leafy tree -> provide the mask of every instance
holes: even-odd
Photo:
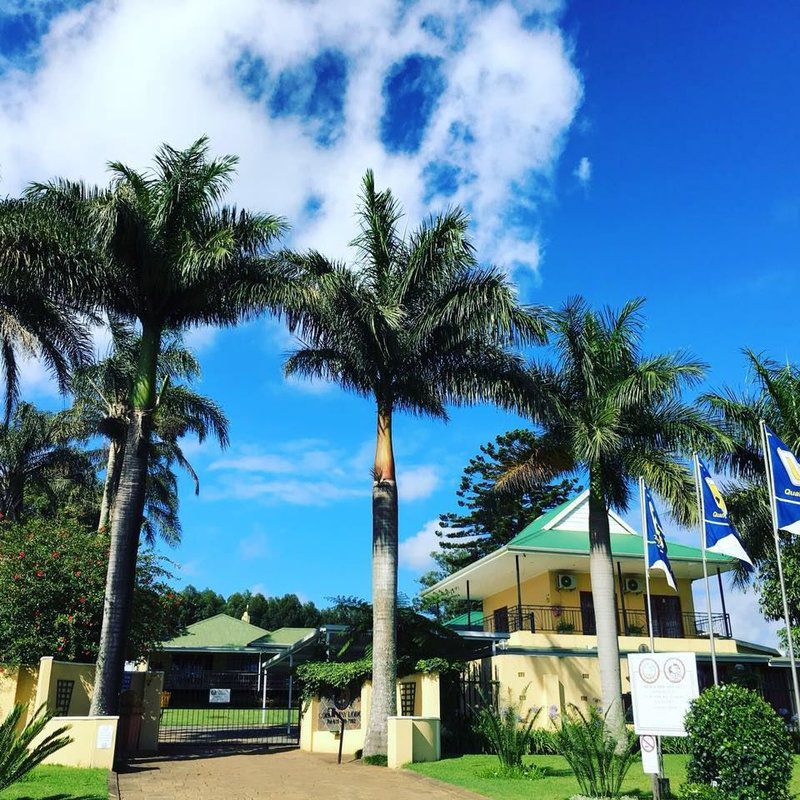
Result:
[[[130,400],[131,411],[111,527],[111,545],[104,616],[91,711],[93,715],[115,714],[119,702],[118,689],[123,671],[125,644],[129,625],[137,554],[145,504],[162,340],[166,331],[182,330],[195,325],[230,325],[284,299],[292,284],[288,279],[294,269],[283,269],[267,258],[269,247],[284,228],[277,217],[249,213],[221,204],[233,178],[237,159],[233,156],[211,159],[207,140],[203,137],[182,152],[164,144],[155,155],[153,170],[140,172],[118,162],[109,165],[113,183],[103,190],[61,180],[30,188],[30,196],[53,217],[54,225],[75,226],[96,255],[97,302],[106,313],[142,327]]]
[[[470,460],[462,475],[457,495],[458,505],[465,512],[440,514],[438,533],[440,551],[434,555],[442,574],[451,574],[506,544],[542,513],[566,501],[579,487],[575,479],[566,479],[556,484],[536,483],[524,487],[522,491],[511,493],[496,491],[496,482],[517,459],[520,452],[528,452],[535,444],[535,436],[530,430],[516,429],[500,435],[493,441],[481,446],[479,454]]]
[[[372,497],[373,517],[373,694],[364,747],[366,757],[386,753],[387,717],[395,712],[398,504],[392,428],[394,412],[405,411],[447,420],[447,405],[488,401],[511,407],[521,370],[519,360],[506,349],[517,340],[540,341],[546,328],[536,310],[521,307],[507,278],[498,269],[479,269],[467,234],[468,220],[462,210],[454,209],[432,218],[405,236],[400,225],[402,212],[390,190],[377,191],[371,170],[365,174],[358,212],[360,231],[353,244],[358,255],[354,270],[312,251],[300,259],[309,283],[306,299],[292,326],[305,344],[287,359],[285,373],[330,381],[373,401],[377,425]]]
[[[197,476],[180,447],[180,438],[193,433],[201,443],[211,434],[224,447],[228,442],[228,423],[223,411],[214,401],[192,391],[187,384],[200,378],[200,366],[194,355],[184,347],[181,335],[167,332],[162,339],[158,362],[157,382],[159,386],[153,416],[153,439],[150,446],[148,481],[145,504],[144,531],[149,541],[158,533],[170,543],[180,539],[181,528],[178,513],[177,479],[173,467],[180,466],[194,479],[196,492],[200,490]],[[107,530],[118,490],[125,448],[127,429],[131,416],[131,394],[141,339],[128,325],[111,322],[112,350],[106,358],[79,368],[70,379],[70,389],[75,397],[75,409],[89,432],[104,437],[108,443],[105,455],[105,474],[98,528]]]
[[[39,357],[56,379],[61,390],[66,391],[70,370],[88,359],[91,352],[91,339],[85,321],[78,312],[75,300],[83,281],[75,280],[75,262],[82,262],[82,248],[74,230],[67,226],[53,226],[49,217],[29,201],[9,199],[0,202],[0,367],[5,385],[5,422],[9,419],[19,395],[19,356]]]
[[[182,628],[203,619],[209,618],[223,612],[225,607],[225,597],[208,588],[199,592],[193,585],[188,585],[177,594],[178,606],[177,616]]]
[[[59,519],[32,518],[22,523],[0,523],[0,616],[0,663],[36,664],[42,656],[52,656],[62,660],[87,661],[95,658],[99,644],[109,544],[108,537],[74,520],[63,517]],[[151,553],[145,553],[139,561],[134,594],[134,618],[125,652],[126,659],[135,659],[149,652],[154,644],[175,635],[178,629],[175,622],[174,597],[167,583],[169,576],[161,561]]]
[[[26,502],[32,493],[45,501],[46,510],[52,511],[68,485],[95,487],[93,468],[86,454],[77,447],[78,440],[83,438],[83,432],[70,412],[51,413],[39,410],[29,403],[18,403],[8,424],[0,426],[0,518],[8,520],[21,520],[26,514]]]
[[[533,363],[529,370],[531,387],[526,408],[542,433],[500,480],[501,489],[521,488],[560,474],[588,473],[590,570],[597,630],[602,696],[609,728],[622,747],[626,741],[621,693],[614,582],[608,513],[610,509],[624,512],[630,504],[632,487],[640,476],[665,499],[675,517],[688,522],[693,512],[694,488],[691,474],[679,456],[716,440],[717,432],[700,410],[681,401],[681,392],[704,375],[704,366],[683,352],[645,357],[641,350],[643,300],[629,301],[619,312],[591,310],[581,298],[567,303],[554,317],[555,363]]]

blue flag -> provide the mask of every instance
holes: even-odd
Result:
[[[730,521],[726,504],[722,495],[705,464],[698,458],[700,485],[702,496],[703,518],[703,532],[706,550],[734,557],[753,567],[752,561],[745,550],[736,530]]]
[[[800,534],[800,465],[795,455],[777,435],[765,424],[765,430],[773,484],[770,490],[774,497],[777,515],[778,528],[794,534]]]
[[[663,529],[649,488],[645,487],[645,518],[647,542],[647,566],[648,570],[659,569],[664,572],[667,582],[672,589],[676,591],[676,584],[667,553],[667,544],[663,533]]]

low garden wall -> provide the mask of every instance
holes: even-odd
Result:
[[[126,753],[156,753],[160,718],[160,699],[164,674],[156,672],[126,672],[127,687],[122,696],[123,717],[88,717],[94,682],[95,665],[56,661],[51,657],[43,657],[38,665],[14,667],[0,666],[0,718],[5,717],[15,704],[27,704],[27,719],[43,704],[54,717],[45,730],[50,731],[65,724],[70,725],[69,735],[76,741],[55,754],[46,762],[72,766],[106,766],[112,763],[118,737]]]
[[[343,755],[352,756],[363,747],[366,728],[371,703],[372,685],[369,680],[335,697],[314,697],[305,704],[301,718],[300,749],[307,752],[336,754],[339,750],[341,735],[341,722],[332,709],[337,709],[346,719],[342,748]],[[432,760],[439,757],[440,715],[439,675],[435,674],[417,673],[397,680],[397,708],[410,713],[401,717],[393,717],[389,720],[401,720],[394,725],[395,735],[393,739],[390,726],[390,751],[393,747],[403,755],[389,756],[390,764],[404,758],[397,766],[416,760]]]

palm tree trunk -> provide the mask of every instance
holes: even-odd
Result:
[[[110,521],[111,511],[119,484],[122,461],[121,455],[124,451],[124,442],[113,438],[109,441],[109,450],[98,527],[98,533],[107,530]]]
[[[398,501],[392,441],[392,408],[379,406],[373,490],[373,541],[372,564],[373,618],[372,669],[372,696],[363,754],[369,756],[387,753],[388,717],[396,714],[396,682],[397,678],[396,637],[397,586],[398,574]]]
[[[117,714],[126,653],[126,644],[132,609],[139,539],[142,523],[155,391],[156,366],[160,344],[161,329],[144,328],[136,377],[132,392],[132,410],[111,523],[111,539],[100,642],[96,664],[95,683],[90,712],[92,716]]]
[[[596,626],[598,658],[603,706],[607,714],[606,720],[611,734],[621,743],[625,741],[625,727],[621,691],[620,656],[619,650],[614,576],[608,513],[599,475],[590,470],[589,521],[590,555],[590,573]]]

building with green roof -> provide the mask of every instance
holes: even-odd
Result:
[[[529,524],[507,544],[438,582],[423,593],[430,597],[440,593],[463,600],[467,610],[446,623],[466,638],[491,644],[491,656],[482,662],[483,670],[517,695],[529,687],[527,700],[535,705],[563,707],[564,703],[591,704],[601,697],[596,654],[597,641],[589,563],[589,504],[587,491],[552,509]],[[725,605],[723,574],[736,567],[733,558],[708,552],[707,559],[715,610],[710,619],[705,609],[695,609],[692,585],[703,576],[702,549],[668,540],[667,545],[677,589],[672,589],[661,571],[651,570],[650,579],[654,643],[657,651],[695,651],[701,685],[711,684],[710,654],[712,638],[723,678],[747,671],[776,708],[790,708],[786,671],[770,665],[779,652],[734,639],[735,623]],[[627,654],[649,648],[649,622],[646,610],[644,540],[639,532],[612,510],[609,520],[616,584],[618,626],[623,676],[627,682]]]

